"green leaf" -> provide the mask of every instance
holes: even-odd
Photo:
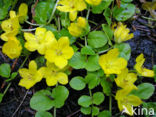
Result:
[[[123,43],[119,44],[116,44],[114,47],[114,48],[118,48],[119,52],[120,52],[119,57],[123,57],[124,58],[128,61],[130,59],[131,53],[131,48],[129,44],[127,43]]]
[[[5,19],[8,13],[9,8],[11,5],[13,0],[0,0],[0,20],[1,20]]]
[[[99,108],[94,106],[92,108],[92,115],[95,116],[99,114]]]
[[[53,101],[52,100],[52,95],[50,91],[46,90],[41,90],[37,92],[33,95],[33,96],[30,101],[30,106],[31,108],[36,110],[39,111],[43,111],[50,110],[54,105]]]
[[[3,64],[1,64],[0,67],[0,76],[4,77],[5,78],[9,78],[10,77],[11,69],[9,64],[5,63]]]
[[[0,102],[1,104],[4,94],[0,93]]]
[[[102,78],[101,81],[101,85],[103,89],[103,91],[108,97],[111,93],[112,83],[106,80],[106,78]]]
[[[68,97],[69,96],[69,92],[67,88],[64,86],[58,86],[52,90],[52,97],[54,98],[53,103],[54,101],[54,106],[57,108],[59,108],[63,106],[65,101]]]
[[[99,117],[111,117],[111,115],[110,111],[105,110],[101,112],[100,112],[98,116]]]
[[[70,20],[68,14],[65,12],[60,12],[61,20],[61,24],[62,26],[67,28],[70,24]]]
[[[94,14],[98,14],[102,13],[104,9],[108,8],[112,1],[113,0],[104,0],[106,1],[102,1],[99,5],[95,6],[92,6],[92,11]]]
[[[17,72],[13,72],[11,75],[10,79],[14,79],[18,74]]]
[[[93,94],[93,104],[99,105],[104,101],[104,97],[105,98],[103,93],[101,92],[97,92]]]
[[[144,115],[146,115],[146,117],[155,117],[156,115],[156,111],[155,113],[156,107],[156,102],[147,102],[145,103],[144,101],[143,106],[144,109],[145,107],[148,111],[149,112],[152,114],[153,114],[153,116],[149,115],[146,114],[146,112],[145,110]]]
[[[127,3],[121,2],[120,8],[117,7],[119,6],[115,6],[113,10],[113,15],[117,21],[125,21],[134,15],[135,11],[135,6],[133,4],[129,3]]]
[[[73,78],[72,79],[69,84],[70,84],[71,87],[76,90],[80,90],[84,89],[86,85],[84,81],[84,78],[79,76]]]
[[[95,55],[95,53],[93,49],[89,46],[86,46],[81,49],[81,54],[86,55]]]
[[[44,111],[40,111],[36,113],[35,116],[36,117],[53,117],[51,113]]]
[[[153,95],[155,88],[152,84],[148,83],[143,83],[137,86],[138,89],[136,90],[134,90],[130,93],[135,95],[142,99],[148,99]]]
[[[99,55],[91,55],[93,56],[89,56],[88,59],[87,63],[85,67],[87,70],[88,71],[95,71],[100,69],[99,62]]]
[[[35,61],[37,64],[38,68],[39,68],[45,65],[45,60],[44,56],[40,56],[36,58]]]
[[[35,16],[33,17],[35,21],[39,24],[46,24],[47,20],[49,19],[54,7],[55,3],[55,1],[53,0],[45,0],[43,1],[39,1],[36,7],[35,8]]]
[[[80,111],[84,114],[87,115],[91,114],[91,107],[81,107]]]
[[[96,73],[88,73],[86,77],[85,78],[86,83],[88,84],[88,88],[91,89],[95,88],[99,83],[100,81],[100,77],[99,79]]]
[[[25,40],[22,34],[21,34],[17,36],[17,38],[20,42],[22,46],[22,56],[27,56],[31,53],[25,48],[24,44],[25,46]]]
[[[89,33],[88,38],[88,44],[93,48],[99,48],[104,46],[105,44],[106,46],[107,40],[108,42],[107,37],[104,32],[100,31],[93,31]]]
[[[92,103],[92,98],[91,97],[86,95],[82,95],[78,100],[78,104],[83,107],[89,107]]]
[[[102,15],[104,15],[107,22],[109,26],[110,26],[112,22],[111,21],[111,16],[112,12],[110,8],[107,8],[104,12],[104,14]]]
[[[111,41],[113,37],[113,32],[109,25],[103,24],[102,23],[103,32],[104,30],[106,37],[107,35],[107,38],[109,45],[112,45],[112,42]]]
[[[69,61],[69,65],[76,69],[81,69],[85,68],[86,64],[86,57],[80,54],[82,53],[78,52],[75,52],[73,56]]]

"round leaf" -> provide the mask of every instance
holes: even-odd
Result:
[[[81,69],[85,67],[86,65],[86,57],[82,55],[81,54],[80,52],[76,52],[73,56],[69,61],[69,65],[76,69]]]
[[[35,116],[36,117],[53,117],[51,113],[44,111],[40,111],[36,113]]]
[[[108,8],[112,1],[113,0],[104,0],[106,1],[102,1],[99,5],[95,6],[92,6],[92,11],[94,14],[98,14],[102,13],[104,9]]]
[[[43,1],[39,1],[35,8],[35,13],[34,20],[39,24],[45,24],[50,17],[50,16],[55,4],[54,1],[55,0],[45,0]]]
[[[64,86],[57,86],[57,87],[53,89],[52,94],[52,96],[54,99],[53,103],[54,101],[54,106],[57,108],[59,108],[63,106],[65,101],[68,97],[69,93],[68,89]]]
[[[100,80],[97,75],[96,73],[89,73],[85,78],[86,83],[88,84],[88,88],[91,89],[95,88],[95,87],[99,84]]]
[[[108,42],[107,37],[104,32],[100,31],[92,31],[94,32],[90,32],[88,36],[88,43],[91,47],[95,48],[99,48],[104,46],[105,44],[106,46],[107,40]]]
[[[85,69],[86,67],[87,71],[95,71],[100,69],[99,62],[98,63],[99,59],[99,55],[92,55],[94,56],[89,56],[88,59]]]
[[[76,90],[80,90],[84,89],[86,85],[84,81],[84,78],[79,76],[73,78],[72,79],[69,84],[70,84],[71,87]]]
[[[99,105],[104,101],[104,94],[101,92],[97,92],[93,94],[93,102],[94,104]]]
[[[92,100],[90,96],[82,95],[84,96],[81,96],[78,100],[78,104],[82,106],[83,107],[88,107],[92,104]]]
[[[99,117],[111,117],[111,115],[110,111],[105,111],[107,110],[100,112],[98,116]]]
[[[119,57],[122,57],[126,59],[127,60],[129,60],[131,55],[131,48],[129,44],[127,43],[120,43],[122,44],[118,44],[114,46],[116,49],[117,47],[120,53]]]
[[[86,46],[81,49],[81,54],[86,55],[95,55],[95,53],[93,49],[89,46]]]
[[[91,107],[81,107],[81,109],[80,109],[83,114],[87,115],[91,114]]]
[[[143,83],[137,86],[138,89],[137,90],[133,90],[132,93],[133,94],[141,98],[142,99],[149,99],[153,94],[155,89],[153,85],[149,83]]]
[[[129,3],[127,3],[121,2],[120,8],[117,7],[119,6],[115,6],[113,10],[113,16],[114,16],[116,20],[121,21],[125,21],[134,15],[135,11],[135,6],[133,4]]]
[[[0,76],[4,77],[5,78],[9,78],[10,77],[11,69],[9,64],[5,63],[3,64],[1,64],[0,67]]]
[[[52,99],[51,92],[47,90],[42,90],[37,92],[33,95],[33,96],[30,101],[30,105],[32,109],[34,109],[38,111],[45,111],[51,109],[53,106],[54,105],[52,100],[51,97]]]
[[[96,116],[97,115],[99,114],[99,108],[94,106],[92,108],[92,115]]]

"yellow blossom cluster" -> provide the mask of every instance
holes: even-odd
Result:
[[[82,35],[85,30],[86,26],[87,26],[87,22],[85,18],[81,17],[78,18],[76,23],[71,23],[69,27],[68,28],[69,32],[72,36],[79,37]]]
[[[21,53],[22,47],[19,40],[16,37],[17,34],[19,33],[20,25],[19,23],[23,23],[26,18],[27,18],[28,6],[24,3],[22,3],[19,8],[18,11],[17,16],[15,11],[10,11],[10,18],[6,20],[3,21],[1,25],[2,29],[5,32],[0,36],[3,41],[6,41],[2,48],[2,52],[8,56],[9,58],[13,59],[19,57]]]
[[[86,9],[87,7],[86,1],[89,5],[97,6],[103,1],[101,0],[60,0],[58,3],[57,8],[59,11],[64,12],[69,12],[69,18],[72,22],[68,28],[69,32],[72,36],[77,37],[83,36],[83,35],[87,29],[88,23],[86,18],[80,17],[77,18],[77,15],[79,11],[82,11]]]
[[[86,1],[88,4],[93,5],[95,6],[100,4],[102,1],[102,0],[60,0],[58,3],[57,9],[63,12],[69,12],[69,17],[71,21],[74,21],[77,17],[78,11],[82,11],[86,9],[87,8],[87,4],[84,2]]]
[[[133,33],[129,34],[130,31],[127,27],[126,29],[127,26],[123,24],[120,22],[119,24],[118,22],[117,28],[114,29],[113,28],[114,32],[114,39],[116,43],[120,43],[131,39],[134,37]],[[114,28],[114,26],[117,24],[114,24],[113,27]]]
[[[30,88],[38,82],[43,78],[45,78],[48,86],[53,86],[57,84],[59,81],[59,83],[64,85],[68,83],[68,76],[62,71],[65,66],[67,66],[68,62],[69,59],[73,56],[74,52],[73,48],[71,47],[70,46],[69,38],[67,37],[61,37],[60,39],[56,40],[55,36],[52,31],[48,31],[44,28],[38,27],[35,32],[35,34],[29,33],[24,33],[24,36],[26,41],[24,46],[30,51],[32,51],[32,52],[37,50],[41,55],[44,55],[47,61],[46,63],[46,67],[42,67],[38,70],[37,71],[37,66],[34,60],[29,63],[29,69],[26,69],[24,68],[20,70],[22,72],[19,72],[22,77],[21,81],[20,81],[19,85],[24,87],[28,89]],[[34,65],[35,67],[32,66]]]
[[[119,90],[118,90],[116,94],[115,98],[118,102],[118,106],[120,110],[120,111],[124,111],[126,113],[130,115],[133,115],[133,110],[132,106],[139,106],[142,102],[140,98],[134,95],[130,94],[133,89],[137,90],[137,88],[134,84],[137,79],[137,75],[138,74],[129,72],[128,68],[127,67],[127,62],[124,58],[120,57],[119,56],[119,50],[116,48],[109,50],[107,54],[101,55],[99,59],[99,63],[102,68],[103,69],[105,74],[108,76],[111,74],[116,74],[117,76],[117,78],[115,78],[115,81],[118,87],[123,88]],[[134,67],[139,75],[141,76],[150,77],[154,77],[154,71],[143,67],[144,61],[145,63],[145,59],[143,55],[144,54],[140,54],[136,59],[136,63]]]

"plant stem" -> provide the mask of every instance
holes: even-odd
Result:
[[[92,100],[93,100],[91,89],[89,89],[89,93]],[[95,117],[94,116],[91,112],[91,117]],[[91,108],[93,108],[93,104],[92,102]]]
[[[90,7],[89,7],[86,17],[87,21],[89,19],[90,11]]]
[[[25,21],[26,23],[31,25],[34,26],[40,26],[40,24],[34,24],[28,21]]]
[[[109,110],[112,115],[112,96],[109,96]]]
[[[54,13],[55,13],[57,5],[58,5],[59,0],[57,0],[53,10],[49,20],[47,23],[48,24],[52,21]]]
[[[87,39],[85,35],[85,46],[87,46]]]
[[[3,93],[3,97],[4,96],[11,85],[13,83],[10,82]]]
[[[21,29],[21,31],[25,32],[29,32],[34,31],[37,29],[35,28],[33,29]]]
[[[60,21],[60,17],[58,17],[58,31],[62,30],[61,29]]]
[[[98,54],[101,54],[106,52],[113,48],[114,47],[111,47],[107,49],[102,51],[98,52]]]
[[[20,66],[19,68],[22,68],[27,60],[29,56],[30,55],[26,56],[25,60],[23,62]]]
[[[10,82],[3,93],[3,97],[5,95],[12,83]],[[19,68],[23,67],[23,66],[28,58],[30,56],[27,56]],[[9,79],[7,82],[10,81]],[[13,80],[12,78],[11,80]]]
[[[142,18],[153,21],[156,21],[156,19],[151,18],[149,17],[141,16]]]
[[[87,21],[97,26],[98,24],[95,22],[91,20],[89,20]]]
[[[56,107],[54,107],[54,117],[56,117]]]

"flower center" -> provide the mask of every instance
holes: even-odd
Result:
[[[56,55],[61,56],[62,55],[62,51],[58,49],[56,49]]]

